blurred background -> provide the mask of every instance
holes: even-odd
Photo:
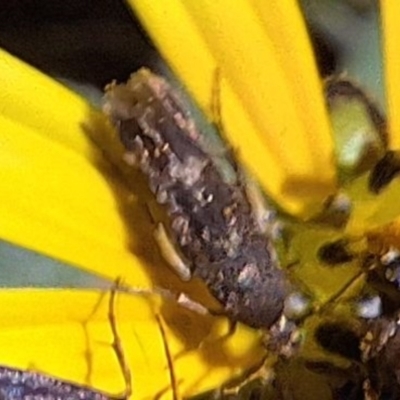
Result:
[[[66,80],[86,93],[90,93],[89,87],[101,89],[112,79],[125,80],[131,72],[145,65],[156,70],[163,69],[157,52],[135,17],[122,0],[81,0],[77,2],[30,0],[9,1],[4,0],[0,2],[0,46],[18,57],[61,80]],[[378,11],[377,1],[372,0],[300,0],[299,2],[304,12],[317,55],[322,76],[346,71],[366,85],[382,100],[380,52],[379,48]]]

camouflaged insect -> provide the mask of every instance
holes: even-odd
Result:
[[[9,400],[109,400],[124,399],[125,397],[107,395],[98,391],[74,384],[63,381],[43,374],[2,366],[0,366],[0,399]]]
[[[288,287],[283,272],[279,269],[277,257],[271,240],[261,228],[248,191],[238,177],[232,181],[227,180],[217,164],[216,159],[204,145],[204,135],[198,129],[178,96],[165,80],[143,69],[132,75],[126,84],[110,84],[106,89],[104,109],[116,127],[126,151],[126,160],[139,166],[148,179],[149,185],[158,202],[166,206],[169,217],[169,226],[166,231],[161,225],[157,230],[161,250],[180,273],[184,280],[193,276],[201,278],[207,285],[214,297],[220,301],[229,317],[234,321],[239,321],[256,328],[268,328],[281,316]]]
[[[383,317],[369,322],[369,328],[363,339],[361,346],[363,359],[368,371],[368,377],[364,386],[366,387],[366,399],[400,399],[400,393],[400,314],[398,312],[398,316],[391,318]]]

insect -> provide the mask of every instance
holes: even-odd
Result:
[[[361,347],[363,354],[363,359],[367,366],[369,374],[367,380],[370,398],[385,398],[392,399],[399,398],[400,394],[400,377],[399,350],[400,342],[399,315],[391,318],[385,317],[380,318],[374,321],[370,321],[368,329],[363,339]]]
[[[119,395],[114,395],[103,393],[94,389],[61,380],[51,376],[36,372],[23,370],[2,365],[0,367],[0,398],[7,400],[114,400],[118,399],[121,400],[128,399],[132,392],[131,376],[118,336],[114,311],[114,306],[116,289],[113,289],[110,296],[109,309],[108,316],[114,339],[112,345],[124,376],[126,387],[124,392]]]
[[[263,232],[253,209],[251,194],[239,177],[232,180],[227,179],[217,164],[216,159],[206,148],[203,135],[198,129],[178,95],[165,80],[146,69],[142,69],[132,75],[126,84],[111,83],[106,89],[104,110],[116,127],[126,151],[125,158],[129,163],[139,166],[148,179],[149,186],[159,203],[166,207],[169,217],[169,227],[159,224],[156,230],[156,237],[162,253],[184,280],[197,276],[205,282],[213,296],[220,302],[231,320],[242,322],[254,328],[270,328],[283,313],[285,299],[290,291],[290,286],[280,266],[271,238]]]
[[[115,397],[101,393],[92,389],[72,384],[43,374],[32,372],[1,366],[0,369],[0,396],[2,399],[13,400],[79,400],[83,399],[88,400],[100,400],[123,399],[128,397]]]
[[[274,212],[263,212],[259,191],[243,179],[231,152],[219,153],[209,148],[204,134],[194,122],[179,96],[164,79],[143,68],[131,76],[126,84],[111,83],[106,89],[104,110],[117,129],[124,151],[124,158],[128,164],[139,167],[146,177],[150,188],[158,202],[165,207],[169,221],[167,225],[158,224],[154,234],[164,257],[184,281],[195,277],[202,278],[211,293],[222,305],[230,320],[245,323],[251,327],[265,329],[269,353],[287,356],[277,367],[276,382],[281,382],[283,388],[287,381],[286,369],[289,364],[299,363],[307,375],[312,369],[301,358],[292,357],[295,338],[306,318],[315,322],[325,322],[322,315],[329,308],[334,316],[336,300],[347,290],[347,285],[331,294],[324,302],[316,305],[302,321],[296,321],[296,325],[286,320],[286,326],[281,322],[289,317],[288,306],[297,293],[281,267],[272,233],[264,229],[265,215],[271,216]],[[309,230],[299,223],[301,229],[293,230],[312,244],[304,259],[306,264],[314,263],[319,267],[323,262],[329,265],[356,264],[363,256],[347,250],[346,239],[331,241],[331,229],[337,229],[338,234],[346,225],[351,213],[351,204],[348,198],[339,194],[333,197],[316,221],[310,221]],[[326,368],[316,364],[318,368],[328,371],[329,379],[335,380],[335,376],[341,376],[333,392],[347,393],[348,389],[355,393],[359,391],[359,378],[363,379],[357,368],[348,383],[346,370],[330,365]],[[225,174],[217,160],[222,158],[229,163],[234,176]],[[249,389],[247,379],[238,385],[234,384],[231,391],[236,393]],[[318,238],[315,243],[326,243],[318,250],[314,245],[314,236],[307,236],[310,232]],[[360,270],[349,282],[357,280],[364,272]],[[315,260],[310,261],[306,256],[315,252]],[[318,231],[314,229],[316,225],[321,226]],[[322,240],[326,236],[330,241]],[[334,331],[340,331],[336,325]],[[219,392],[223,396],[226,390]]]
[[[352,386],[353,398],[347,391],[345,396],[338,399],[361,398],[365,400],[386,399],[398,399],[400,395],[400,366],[399,362],[400,340],[400,313],[399,309],[400,301],[400,296],[398,280],[399,252],[396,248],[383,246],[379,251],[375,243],[374,252],[358,255],[363,261],[367,282],[364,300],[357,299],[358,319],[347,320],[346,325],[323,325],[318,340],[319,344],[326,350],[340,355],[351,361],[351,368],[346,370],[346,374],[351,381],[346,382],[346,388]],[[332,365],[328,365],[329,369],[321,372],[327,377],[332,377]],[[321,332],[325,330],[324,339]],[[340,334],[340,330],[345,333]]]

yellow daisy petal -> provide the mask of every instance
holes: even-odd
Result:
[[[6,240],[88,269],[114,279],[120,275],[137,284],[148,284],[145,272],[139,267],[141,263],[129,249],[130,233],[120,214],[118,201],[124,201],[127,207],[132,196],[124,186],[116,179],[107,181],[98,169],[89,163],[86,158],[43,136],[32,130],[4,118],[0,117],[1,176],[2,198],[0,236]],[[142,222],[139,215],[135,221],[138,226]]]
[[[0,335],[0,357],[2,366],[33,370],[42,373],[46,373],[58,378],[116,395],[124,391],[125,383],[123,372],[111,344],[113,339],[111,328],[107,316],[109,308],[108,293],[96,291],[66,290],[5,290],[1,291],[2,313]],[[164,399],[173,397],[169,391],[170,379],[163,338],[153,311],[149,303],[142,298],[117,294],[115,313],[119,338],[131,373],[133,384],[133,399],[153,398],[156,393],[165,393]]]
[[[2,134],[0,138],[1,154],[2,206],[0,210],[1,220],[0,235],[3,239],[85,268],[115,280],[119,276],[138,285],[148,285],[149,281],[141,260],[136,257],[132,249],[136,231],[133,226],[144,226],[145,232],[150,229],[150,222],[146,212],[145,204],[139,204],[136,196],[129,191],[86,134],[87,127],[101,131],[110,131],[104,117],[78,96],[53,80],[2,51],[0,61],[3,73],[0,123]],[[122,214],[128,214],[132,221],[132,226],[123,220]]]
[[[385,79],[386,97],[388,120],[389,144],[392,149],[398,150],[400,147],[400,65],[399,59],[400,49],[400,44],[399,40],[400,28],[398,18],[400,14],[400,3],[396,1],[385,0],[381,0],[380,4],[383,32],[383,43],[384,63]]]
[[[0,291],[0,298],[3,303],[0,334],[0,357],[2,365],[41,372],[69,381],[114,394],[122,392],[125,384],[123,372],[111,344],[113,339],[108,318],[108,292],[95,291],[46,289],[24,290],[10,290]],[[185,397],[217,387],[229,378],[242,373],[244,366],[255,364],[262,353],[261,342],[254,343],[254,332],[238,326],[239,332],[221,342],[220,332],[203,343],[202,338],[211,321],[198,316],[199,324],[194,323],[187,311],[183,311],[172,303],[162,310],[166,318],[164,336],[156,315],[160,313],[158,298],[117,294],[117,308],[115,312],[118,333],[133,381],[133,399],[153,398],[156,394],[163,394],[167,398],[172,398],[172,390],[177,389],[179,397]],[[175,386],[171,381],[173,375],[176,379]],[[170,364],[174,370],[171,375]],[[214,373],[209,373],[211,367]]]
[[[0,71],[1,69],[0,84],[2,89],[0,93],[0,115],[15,121],[37,131],[54,141],[60,142],[65,146],[82,154],[92,154],[92,147],[86,136],[82,134],[82,124],[90,118],[95,118],[94,110],[90,109],[86,101],[59,83],[17,59],[0,48]],[[60,126],[64,127],[60,130]]]
[[[323,104],[320,85],[296,2],[291,1],[270,3],[264,7],[244,1],[235,2],[234,8],[229,1],[182,2],[178,0],[162,5],[147,1],[130,0],[133,6],[162,52],[187,85],[203,109],[209,108],[213,78],[217,68],[222,75],[220,99],[223,124],[232,145],[239,150],[244,162],[260,181],[263,187],[283,206],[292,212],[303,212],[307,204],[318,202],[335,188],[334,164],[328,120]],[[282,27],[274,33],[277,23],[277,16]],[[276,10],[270,16],[268,9]],[[299,73],[295,71],[294,66],[299,66]]]

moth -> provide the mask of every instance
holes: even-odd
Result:
[[[203,280],[211,293],[222,305],[227,315],[234,321],[239,321],[255,328],[270,328],[283,313],[285,299],[291,289],[281,268],[271,237],[262,228],[254,205],[253,194],[237,173],[234,179],[226,177],[217,160],[225,155],[212,153],[205,143],[204,132],[200,131],[180,97],[165,80],[146,69],[142,69],[132,75],[126,84],[111,83],[106,88],[104,110],[116,128],[125,150],[125,159],[131,164],[137,165],[147,177],[149,186],[159,203],[166,208],[169,218],[168,226],[158,225],[155,235],[164,256],[185,281],[196,276]],[[234,160],[230,166],[237,171],[236,164]]]

